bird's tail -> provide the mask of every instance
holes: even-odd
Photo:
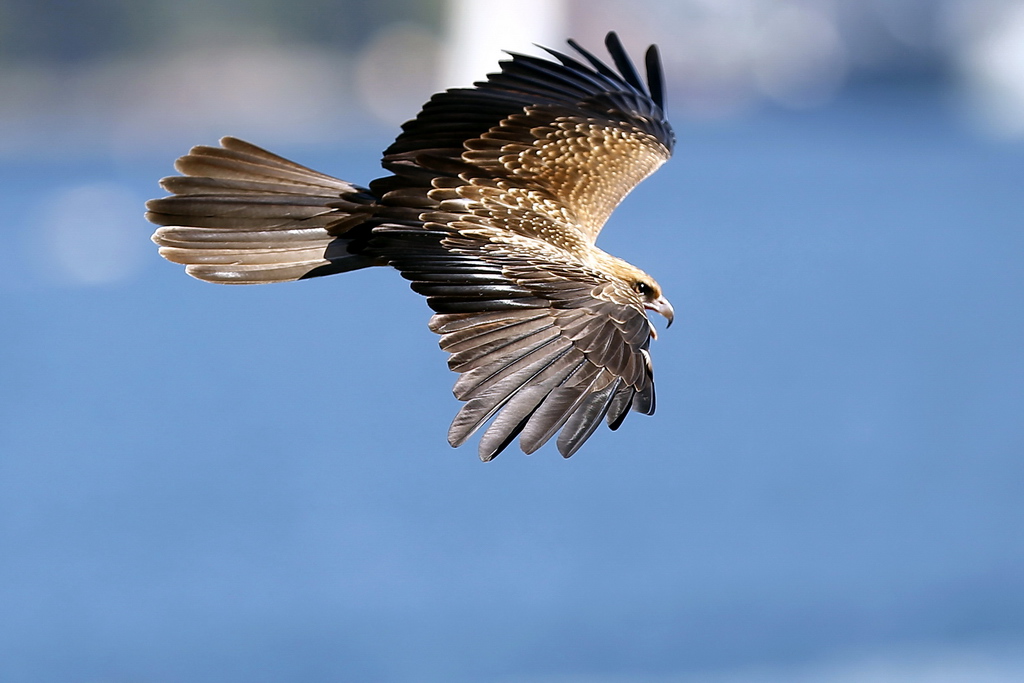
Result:
[[[183,175],[164,178],[160,185],[173,195],[147,202],[147,219],[160,226],[152,237],[166,259],[186,266],[186,273],[208,282],[246,284],[288,281],[362,268],[378,263],[354,249],[369,229],[359,229],[374,213],[375,201],[366,189],[301,166],[237,138],[226,137],[220,141],[221,147],[198,146],[176,161],[176,169]]]

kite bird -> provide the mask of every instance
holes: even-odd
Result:
[[[665,118],[663,77],[656,45],[647,49],[645,84],[614,32],[605,40],[614,69],[570,39],[578,58],[547,49],[552,59],[514,54],[483,82],[434,95],[383,154],[382,165],[388,173],[365,188],[316,172],[233,137],[222,138],[219,147],[197,146],[175,164],[180,174],[160,181],[171,196],[147,202],[147,219],[160,226],[152,237],[166,259],[186,266],[187,274],[209,282],[245,284],[290,281],[378,266],[395,267],[435,312],[429,323],[459,376],[453,394],[464,403],[447,433],[451,446],[459,446],[489,421],[478,446],[481,460],[492,460],[518,436],[523,452],[533,453],[558,432],[557,447],[565,458],[576,452],[603,420],[616,430],[630,409],[649,415],[656,409],[649,343],[657,335],[645,311],[654,311],[673,321],[673,310],[656,281],[640,269],[597,248],[594,243],[605,221],[626,194],[670,157],[675,137]]]

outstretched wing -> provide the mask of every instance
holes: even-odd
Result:
[[[456,447],[491,420],[479,443],[480,458],[490,461],[518,436],[523,450],[530,454],[557,433],[560,453],[569,458],[605,419],[616,429],[631,409],[651,415],[655,407],[652,367],[647,349],[653,332],[639,295],[608,265],[619,260],[599,257],[593,242],[610,213],[633,187],[669,158],[674,138],[662,111],[662,85],[656,50],[652,46],[647,58],[649,86],[643,83],[614,33],[606,41],[618,72],[574,44],[587,64],[551,50],[556,62],[516,54],[475,88],[451,90],[433,97],[385,153],[384,166],[394,174],[370,184],[394,222],[374,227],[370,248],[400,270],[436,312],[430,328],[442,336],[441,347],[450,353],[449,367],[461,374],[453,393],[465,403],[450,428],[449,441]]]
[[[665,118],[661,70],[656,47],[651,46],[647,54],[648,85],[642,81],[615,33],[609,33],[606,42],[619,73],[571,41],[587,63],[549,49],[555,61],[517,54],[472,89],[454,89],[434,96],[385,153],[383,165],[395,174],[370,185],[388,203],[414,205],[425,189],[445,187],[447,200],[463,199],[465,210],[495,227],[544,240],[561,248],[578,251],[593,245],[608,216],[629,192],[670,157],[675,138]],[[438,175],[457,179],[462,182],[438,182]]]
[[[652,415],[655,405],[652,368],[647,350],[652,329],[637,295],[620,281],[600,271],[566,259],[562,251],[542,241],[486,228],[430,223],[419,229],[383,225],[374,230],[383,252],[437,312],[429,327],[442,336],[441,347],[450,353],[449,367],[461,375],[454,388],[455,397],[466,402],[452,423],[448,437],[452,446],[459,446],[493,417],[480,442],[479,455],[484,461],[493,459],[519,435],[521,448],[531,454],[560,431],[556,446],[564,457],[571,457],[606,417],[611,428],[616,430],[630,409]]]

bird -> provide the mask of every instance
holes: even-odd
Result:
[[[462,404],[449,428],[448,442],[457,448],[484,427],[478,446],[480,460],[491,461],[518,437],[522,452],[533,453],[555,436],[560,455],[572,457],[604,420],[615,431],[630,411],[653,415],[656,406],[650,343],[658,334],[647,313],[661,314],[671,326],[675,312],[658,283],[644,271],[596,247],[597,237],[613,210],[631,190],[670,158],[676,139],[665,113],[663,69],[656,44],[645,51],[645,82],[614,31],[604,38],[611,65],[569,39],[574,56],[546,47],[544,57],[508,52],[496,72],[466,88],[454,88],[434,94],[383,153],[381,164],[387,174],[363,187],[313,170],[234,137],[223,137],[217,146],[196,146],[175,162],[178,174],[159,181],[169,196],[147,202],[147,219],[159,226],[152,238],[164,258],[184,266],[189,275],[212,283],[247,284],[293,281],[379,266],[395,268],[434,311],[429,323],[458,378],[452,392]]]

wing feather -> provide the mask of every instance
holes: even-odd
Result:
[[[565,457],[571,457],[593,433],[599,426],[602,420],[608,413],[614,399],[622,384],[622,379],[616,379],[603,389],[590,393],[576,410],[571,415],[563,426],[556,442],[559,450]]]
[[[651,45],[645,53],[645,64],[648,76],[648,85],[651,97],[661,110],[665,110],[665,98],[664,94],[665,88],[664,74],[662,69],[659,51],[656,45]]]
[[[609,32],[606,37],[605,44],[618,70],[625,80],[636,89],[641,92],[645,91],[645,86],[641,78],[628,54],[625,50],[618,36],[615,32]]]
[[[626,385],[618,389],[612,398],[607,414],[607,420],[609,428],[613,431],[618,429],[628,414],[633,404],[633,400],[637,392],[633,387]]]
[[[578,44],[574,39],[568,39],[568,44],[575,50],[601,75],[614,82],[622,81],[622,77],[610,68],[601,60]]]
[[[525,388],[531,391],[538,391],[546,395],[585,361],[580,360],[573,365],[570,345],[563,343],[553,347],[553,353],[542,356],[506,375],[502,376],[479,395],[468,399],[465,405],[456,416],[449,431],[449,442],[454,446],[460,445],[503,407],[516,394]]]
[[[452,390],[456,398],[465,402],[449,429],[449,442],[457,447],[490,421],[480,440],[480,458],[490,460],[518,437],[525,453],[534,452],[561,430],[557,444],[565,458],[573,454],[606,416],[616,428],[633,404],[634,396],[648,396],[653,377],[644,359],[651,329],[639,300],[608,295],[619,286],[609,275],[566,259],[567,254],[538,239],[519,238],[512,244],[500,241],[500,231],[470,227],[459,231],[457,220],[450,225],[428,224],[432,240],[418,240],[416,253],[410,253],[408,229],[393,227],[376,232],[374,247],[387,255],[417,291],[428,293],[428,301],[436,312],[429,327],[441,335],[440,347],[450,353],[449,367],[460,375]],[[462,285],[471,286],[483,274],[490,284],[477,290],[479,310],[462,311],[466,298]],[[519,294],[520,308],[507,308],[508,292]]]
[[[453,388],[454,395],[460,400],[467,400],[486,392],[510,376],[517,376],[524,368],[528,368],[539,361],[552,360],[571,347],[571,343],[560,336],[555,331],[535,339],[488,364],[477,367],[461,374]]]
[[[497,72],[471,89],[454,89],[434,96],[384,154],[383,165],[395,175],[374,181],[370,188],[380,192],[403,186],[425,186],[437,178],[418,172],[426,168],[436,175],[459,179],[453,193],[467,206],[464,211],[495,226],[580,251],[593,244],[612,210],[641,181],[669,158],[675,140],[659,103],[662,90],[656,52],[646,55],[649,84],[644,83],[615,33],[609,34],[606,42],[617,71],[571,41],[587,64],[552,50],[553,61],[513,53]]]
[[[482,461],[490,461],[509,445],[522,431],[539,405],[548,394],[548,387],[539,385],[522,387],[505,405],[484,432],[479,444],[479,455]]]
[[[551,335],[556,335],[560,332],[551,321],[546,319],[540,319],[526,323],[508,326],[474,338],[459,345],[449,345],[447,349],[452,355],[449,360],[449,368],[457,372],[465,372],[489,363],[496,362],[509,352],[511,346],[527,343]]]

